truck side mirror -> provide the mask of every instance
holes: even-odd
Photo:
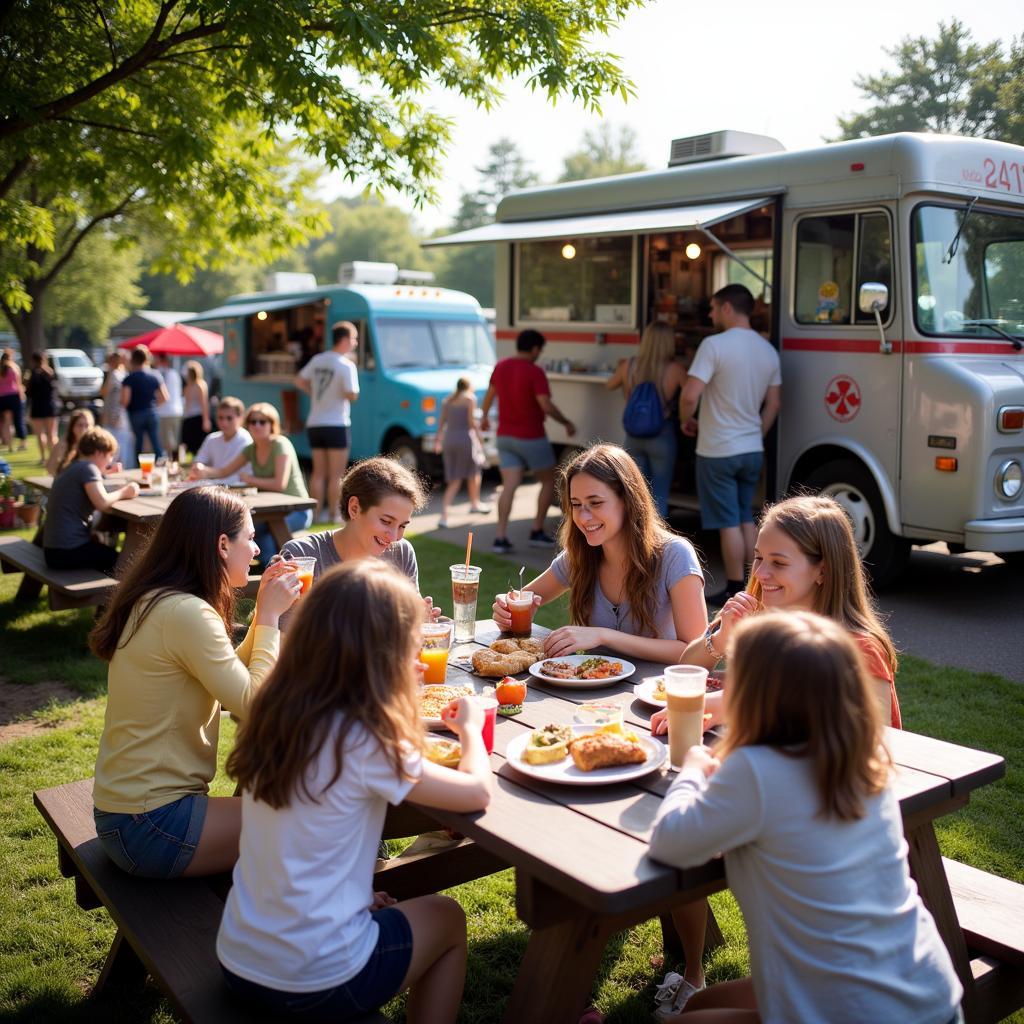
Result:
[[[888,288],[885,284],[877,282],[865,282],[860,285],[858,300],[860,312],[867,314],[874,314],[880,337],[880,352],[889,355],[892,351],[892,346],[885,337],[881,314],[888,306],[889,298]]]

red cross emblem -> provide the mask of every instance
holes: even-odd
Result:
[[[859,386],[853,378],[845,375],[840,375],[833,378],[826,387],[825,402],[829,415],[841,422],[848,422],[856,416],[861,406],[861,395]]]

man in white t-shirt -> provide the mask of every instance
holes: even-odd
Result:
[[[355,324],[342,320],[332,327],[333,346],[330,350],[317,353],[308,361],[295,378],[296,387],[310,396],[310,412],[305,422],[312,455],[312,468],[309,485],[311,495],[317,503],[315,521],[334,520],[338,514],[341,480],[346,471],[350,446],[351,403],[357,400],[359,391],[357,367],[349,355],[358,345],[358,334]]]
[[[181,425],[183,416],[182,379],[180,374],[166,354],[158,353],[154,358],[156,369],[163,381],[167,391],[167,400],[158,406],[156,412],[160,433],[161,444],[170,460],[177,458],[178,446],[180,442]]]
[[[251,434],[241,425],[245,410],[244,404],[236,397],[226,396],[217,404],[216,421],[219,430],[206,436],[196,454],[193,466],[201,465],[216,469],[222,468],[232,462],[247,447],[252,443]],[[239,475],[251,472],[251,467],[245,465],[237,474],[216,481],[224,484],[241,485],[242,481]]]
[[[725,589],[707,598],[709,604],[721,605],[729,596],[745,588],[744,565],[752,561],[755,537],[753,498],[763,467],[764,438],[777,418],[781,402],[781,370],[778,352],[768,341],[751,329],[749,317],[754,307],[754,298],[745,286],[732,283],[717,291],[711,300],[711,320],[721,333],[706,337],[697,350],[680,397],[680,419],[685,431],[700,401],[697,442],[697,484],[704,529],[718,529],[726,575]]]

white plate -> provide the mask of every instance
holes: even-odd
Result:
[[[654,692],[657,685],[661,680],[661,677],[656,677],[647,680],[637,685],[634,690],[634,696],[644,703],[655,707],[662,708],[666,707],[666,700],[654,697]]]
[[[601,687],[626,679],[634,673],[636,666],[622,658],[597,655],[584,654],[542,659],[530,666],[529,671],[534,677],[546,683],[567,688],[587,689]],[[544,661],[564,662],[576,666],[593,657],[604,657],[608,660],[620,662],[623,668],[622,673],[600,679],[557,679],[542,674],[541,667]]]
[[[509,742],[506,749],[507,763],[524,775],[543,781],[575,786],[607,785],[642,777],[660,767],[667,757],[667,745],[638,732],[641,744],[647,752],[647,759],[644,763],[617,766],[585,772],[577,768],[570,756],[555,764],[534,765],[524,761],[521,757],[530,737],[529,731]],[[596,731],[593,727],[573,725],[574,735],[579,736]]]

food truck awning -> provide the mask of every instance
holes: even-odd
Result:
[[[601,213],[560,218],[500,222],[424,241],[423,246],[573,238],[584,236],[606,236],[665,230],[685,230],[714,225],[770,203],[770,197],[715,202],[696,205]]]
[[[306,296],[289,298],[255,300],[225,305],[197,313],[188,318],[188,322],[204,321],[218,319],[249,316],[263,311],[267,312],[309,304],[315,300]]]

